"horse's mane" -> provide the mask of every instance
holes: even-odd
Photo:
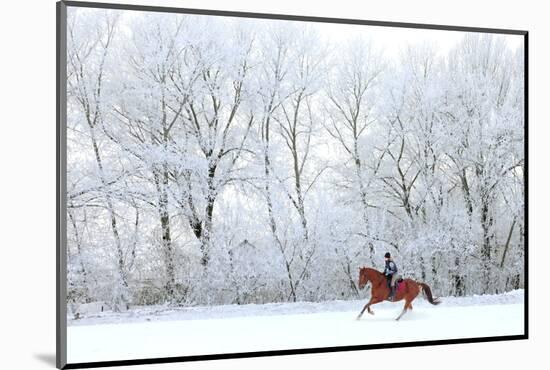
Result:
[[[363,267],[359,269],[361,270],[360,271],[368,270],[371,271],[375,272],[379,274],[383,275],[383,273],[373,268],[367,267]]]

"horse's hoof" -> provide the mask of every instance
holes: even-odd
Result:
[[[372,311],[370,312],[368,313],[372,315],[376,314]]]
[[[361,315],[360,315],[356,317],[356,321],[359,321],[361,319]]]

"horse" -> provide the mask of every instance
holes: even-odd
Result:
[[[363,289],[370,280],[372,289],[371,299],[364,307],[357,318],[358,321],[366,310],[374,316],[374,312],[370,309],[371,305],[376,304],[388,299],[390,293],[390,289],[387,285],[387,280],[384,274],[372,268],[363,267],[359,269],[359,288]],[[412,310],[412,302],[418,295],[422,291],[431,304],[436,305],[440,303],[439,299],[433,297],[430,287],[426,283],[417,282],[411,279],[404,279],[401,283],[405,286],[397,290],[392,302],[397,302],[405,299],[405,304],[403,310],[396,320],[398,320],[404,315],[407,310]]]

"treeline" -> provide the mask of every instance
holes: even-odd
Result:
[[[403,275],[427,282],[440,295],[463,295],[503,292],[524,286],[524,102],[523,49],[511,50],[504,37],[469,33],[448,51],[424,44],[411,46],[397,55],[385,56],[376,40],[327,41],[321,25],[169,14],[133,14],[68,8],[68,171],[67,176],[68,302],[109,301],[115,306],[168,303],[184,305],[343,299],[358,297],[357,278],[359,266],[383,267],[383,252],[391,251]]]

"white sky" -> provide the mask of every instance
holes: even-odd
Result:
[[[393,27],[383,26],[359,25],[296,21],[265,19],[237,18],[233,17],[221,17],[217,16],[212,19],[226,19],[230,18],[245,22],[250,20],[254,22],[276,23],[285,22],[303,24],[316,29],[321,37],[333,41],[343,41],[353,39],[359,37],[372,40],[374,45],[383,49],[386,56],[397,56],[401,50],[408,46],[425,43],[433,44],[440,53],[444,54],[448,51],[467,34],[467,32],[459,31]],[[523,35],[505,35],[499,34],[499,36],[504,38],[510,49],[515,49],[523,44]],[[133,11],[121,10],[124,19],[129,20],[144,13],[141,11]],[[212,17],[207,15],[186,15],[194,17]],[[170,17],[173,13],[159,13]]]
[[[441,53],[446,53],[467,34],[467,32],[459,31],[424,29],[359,25],[331,24],[319,24],[319,31],[326,34],[334,40],[343,40],[355,38],[360,35],[370,39],[377,45],[383,47],[386,55],[398,55],[399,51],[408,45],[427,43],[434,44]],[[523,36],[519,35],[499,35],[505,38],[507,44],[512,50],[523,44]]]
[[[343,24],[312,22],[246,18],[224,17],[204,15],[185,15],[191,17],[212,17],[212,19],[236,19],[243,22],[279,23],[285,22],[302,24],[317,30],[321,38],[336,42],[359,38],[370,39],[377,48],[381,48],[386,56],[398,56],[401,50],[407,47],[425,43],[433,44],[440,54],[445,54],[468,33],[459,31],[424,29],[380,26]],[[504,35],[500,34],[505,40],[511,50],[523,45],[523,35]],[[128,22],[132,19],[146,13],[141,11],[127,10],[116,10],[122,13],[122,23]],[[93,12],[102,10],[96,9],[87,9],[77,8],[81,11]],[[155,13],[171,17],[177,13]]]

